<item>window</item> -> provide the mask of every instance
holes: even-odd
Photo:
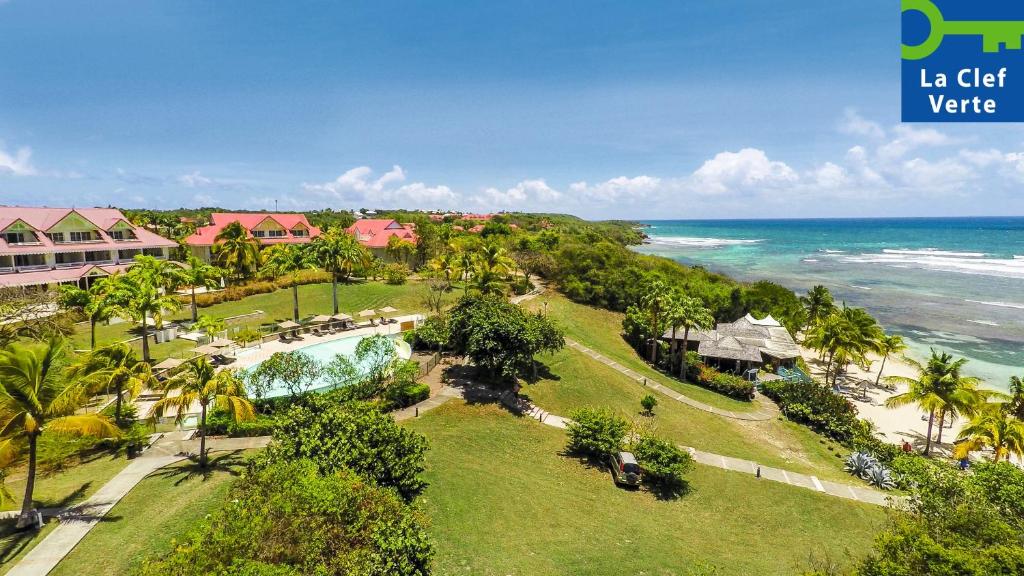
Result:
[[[123,230],[112,230],[108,231],[108,235],[113,239],[118,240],[125,240],[125,235]]]
[[[87,242],[92,240],[92,234],[90,231],[78,232],[73,231],[69,233],[71,243],[72,242]]]
[[[287,232],[284,230],[268,230],[267,233],[268,237],[274,238],[285,237]]]
[[[262,238],[266,237],[266,232],[262,230],[252,230],[252,236],[256,238]]]
[[[291,233],[293,237],[306,237],[307,235],[307,230],[303,229],[292,229]]]
[[[19,244],[24,242],[24,234],[20,232],[9,232],[5,234],[6,241],[10,244]]]
[[[60,243],[65,241],[65,237],[63,232],[56,232],[52,233],[47,233],[52,242]]]

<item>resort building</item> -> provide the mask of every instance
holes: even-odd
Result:
[[[185,240],[193,255],[207,262],[212,262],[212,247],[217,243],[216,236],[229,225],[237,221],[247,232],[249,237],[256,239],[263,246],[278,244],[294,244],[307,243],[320,234],[320,230],[310,225],[304,214],[246,213],[211,213],[211,225],[199,228]]]
[[[110,208],[55,208],[0,206],[0,286],[38,286],[73,282],[85,287],[91,278],[105,276],[131,266],[134,257],[141,254],[163,259],[168,257],[168,250],[177,247],[177,243],[129,222],[119,210]]]
[[[413,224],[402,224],[392,219],[373,219],[365,218],[356,222],[346,230],[349,234],[353,234],[360,243],[371,251],[373,255],[383,259],[387,259],[387,246],[392,237],[416,244],[417,238]]]
[[[760,368],[767,364],[791,367],[800,354],[800,349],[787,329],[770,315],[761,320],[748,315],[732,323],[719,323],[715,329],[706,331],[691,330],[688,339],[688,350],[696,350],[706,364],[728,371],[739,373],[751,368]],[[662,338],[670,343],[674,349],[683,342],[683,331],[677,329],[673,343],[672,331],[668,329]]]

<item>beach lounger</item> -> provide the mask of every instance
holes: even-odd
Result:
[[[289,343],[290,341],[289,337],[286,335],[287,334],[283,332],[279,334],[279,341],[283,343]]]
[[[319,330],[321,329],[315,327],[311,329],[311,334],[314,336],[321,337],[325,334]]]

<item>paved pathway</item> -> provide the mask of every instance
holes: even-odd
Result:
[[[773,402],[759,395],[761,410],[749,412],[735,412],[719,408],[700,402],[682,394],[665,385],[661,384],[652,378],[643,375],[573,340],[566,338],[566,345],[580,352],[587,356],[612,368],[639,383],[666,396],[700,410],[736,420],[753,421],[764,421],[774,419],[780,414]]]
[[[691,454],[695,461],[701,464],[736,472],[757,475],[764,479],[813,490],[831,496],[882,506],[887,505],[890,494],[864,486],[851,485],[823,480],[813,476],[791,471],[759,465],[755,462],[697,450],[691,447],[680,446]],[[564,429],[571,420],[547,412],[519,396],[506,392],[500,396],[501,402],[514,410],[550,426]]]

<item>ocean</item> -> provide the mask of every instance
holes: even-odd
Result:
[[[929,348],[941,349],[968,360],[966,373],[983,378],[987,387],[1006,391],[1010,375],[1024,376],[1024,217],[994,217],[990,218],[928,218],[673,221],[643,221],[649,241],[636,250],[668,257],[689,265],[697,265],[746,281],[771,280],[802,294],[810,287],[819,283],[829,288],[837,301],[867,309],[890,332],[902,335],[910,346],[907,355],[919,360],[927,357]]]

